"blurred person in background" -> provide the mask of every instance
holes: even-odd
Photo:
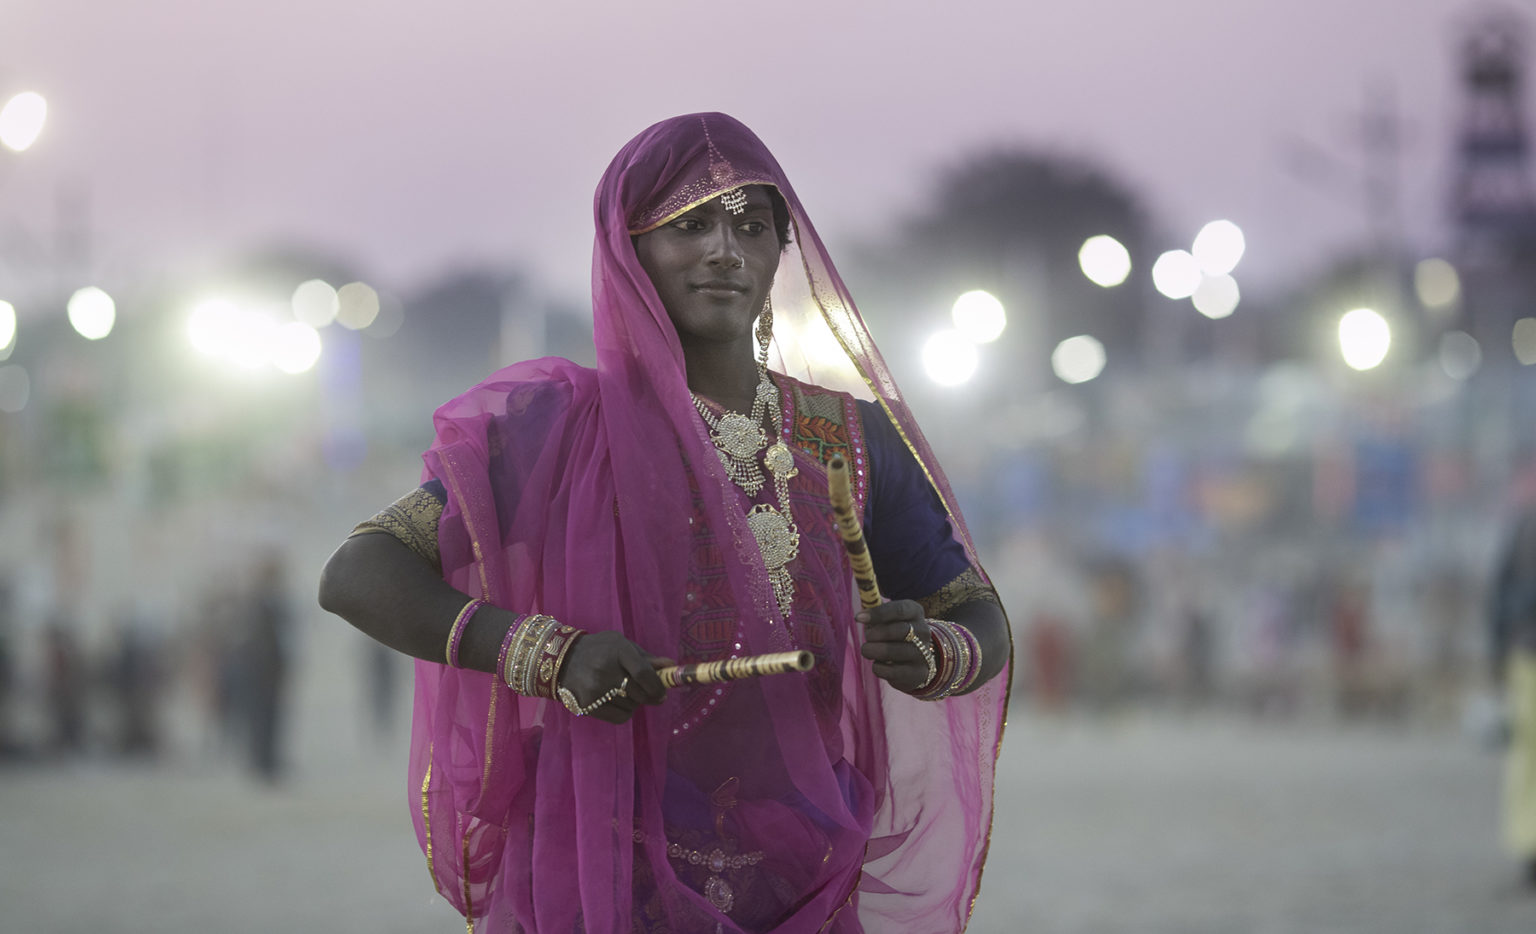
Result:
[[[158,709],[164,679],[159,660],[163,657],[161,644],[141,617],[134,611],[128,611],[119,619],[115,629],[111,656],[107,661],[106,682],[113,698],[117,732],[116,741],[117,751],[128,756],[148,756],[158,752],[160,744]]]
[[[1493,682],[1506,696],[1510,726],[1504,792],[1504,841],[1512,853],[1522,861],[1526,884],[1536,890],[1536,508],[1522,514],[1494,575],[1490,604],[1490,639]]]
[[[413,818],[438,891],[485,932],[960,931],[968,919],[986,848],[1010,643],[1000,604],[983,574],[947,483],[808,218],[774,158],[749,129],[723,114],[693,114],[651,126],[614,157],[597,190],[593,297],[597,369],[550,357],[506,368],[437,411],[422,487],[361,526],[326,564],[320,602],[378,640],[418,659],[410,773]],[[889,603],[857,612],[846,552],[831,519],[824,462],[835,454],[848,460],[874,566]],[[801,649],[816,657],[812,671],[666,691],[654,670],[664,665]],[[836,379],[866,398],[823,388]],[[775,343],[782,370],[767,368]]]
[[[61,610],[54,613],[45,629],[45,672],[47,705],[52,728],[50,747],[54,752],[68,754],[82,751],[85,743],[86,709],[87,694],[90,686],[85,662],[72,619]]]
[[[15,600],[13,586],[8,576],[0,575],[0,759],[8,758],[17,754],[19,750],[14,732],[13,693],[15,687],[17,667],[15,641]]]
[[[286,575],[282,557],[274,552],[263,557],[258,564],[254,589],[251,596],[245,638],[238,656],[245,671],[241,680],[246,692],[245,713],[248,718],[250,765],[255,775],[266,782],[275,782],[283,778],[286,700],[289,675],[293,618],[293,609],[286,590]]]

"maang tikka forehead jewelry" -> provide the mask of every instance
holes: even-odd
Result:
[[[744,212],[747,201],[747,197],[743,188],[738,188],[722,194],[719,199],[722,207],[733,215],[739,215]]]

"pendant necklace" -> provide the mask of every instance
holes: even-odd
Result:
[[[766,503],[755,504],[747,513],[748,526],[757,542],[780,610],[786,621],[790,618],[794,597],[794,581],[786,566],[798,555],[799,535],[789,503],[788,481],[798,473],[789,448],[780,437],[770,446],[762,425],[768,404],[778,402],[778,391],[766,371],[766,366],[761,366],[759,382],[750,416],[726,410],[717,418],[700,397],[693,394],[694,404],[705,424],[711,430],[711,440],[731,480],[750,497],[756,496],[767,482],[757,457],[767,448],[762,460],[772,478],[777,505]]]

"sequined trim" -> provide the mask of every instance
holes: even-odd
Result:
[[[834,454],[841,454],[849,463],[856,510],[861,517],[865,514],[869,480],[866,446],[862,418],[853,396],[803,383],[790,377],[774,374],[777,381],[789,384],[790,392],[782,392],[781,434],[823,466]]]
[[[958,606],[975,601],[989,602],[1000,607],[1000,602],[994,589],[986,583],[975,569],[968,568],[934,593],[918,599],[927,617],[943,618],[943,614]]]
[[[422,488],[409,492],[369,519],[357,525],[348,536],[380,532],[391,535],[437,569],[441,568],[438,541],[438,525],[445,506]]]

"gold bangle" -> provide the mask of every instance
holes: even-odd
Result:
[[[461,667],[458,660],[458,652],[461,640],[470,618],[482,607],[487,604],[485,600],[476,598],[471,600],[463,606],[455,618],[450,629],[445,648],[446,662],[448,666],[456,668]]]

